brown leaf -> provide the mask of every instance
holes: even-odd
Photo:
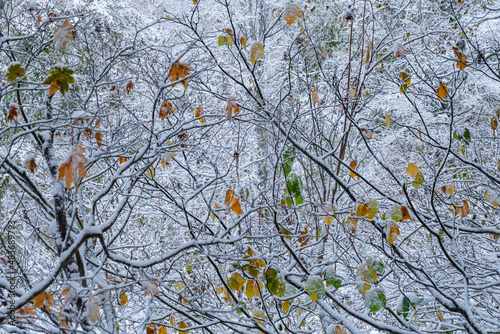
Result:
[[[127,94],[131,94],[130,93],[134,87],[134,85],[132,81],[129,81],[126,86],[125,90]]]
[[[402,217],[400,221],[408,220],[412,220],[411,216],[410,216],[408,208],[405,206],[401,206],[400,211],[401,209],[402,215]]]
[[[73,38],[71,30],[72,30],[74,26],[69,23],[68,19],[65,19],[62,25],[58,25],[56,29],[54,30],[54,34],[53,43],[55,51],[57,51],[61,48],[65,50],[67,42],[73,40]]]
[[[96,142],[99,148],[100,146],[101,148],[103,138],[103,134],[100,132],[96,132],[95,135]]]
[[[146,334],[155,334],[156,332],[155,325],[153,324],[149,324],[146,328]]]
[[[366,129],[362,129],[360,130],[365,139],[370,140],[372,139],[372,132]]]
[[[315,102],[318,106],[320,105],[320,101],[317,93],[316,88],[313,88],[313,90],[311,94],[311,98],[313,102]]]
[[[166,100],[164,100],[160,108],[159,117],[159,118],[163,120],[165,117],[171,115],[175,110],[172,109],[173,107],[172,103]]]
[[[394,55],[396,58],[400,57],[404,57],[405,53],[405,50],[402,43],[400,42],[396,42],[395,44],[394,51]]]
[[[34,173],[37,166],[36,161],[35,163],[35,158],[31,156],[31,157],[24,162],[26,168],[32,173]]]
[[[498,121],[496,117],[494,116],[493,116],[490,123],[492,130],[495,131],[497,129],[498,125]]]
[[[13,119],[18,117],[17,111],[17,107],[15,105],[11,105],[11,107],[9,109],[7,119],[8,122],[13,122],[11,121],[15,120]]]
[[[37,309],[43,306],[47,297],[47,293],[46,292],[42,292],[39,294],[30,301],[34,302],[33,309]]]
[[[192,69],[189,64],[185,64],[178,62],[176,62],[172,67],[168,76],[172,83],[173,82],[177,81],[189,75],[192,70]],[[185,79],[181,81],[181,82],[186,90],[188,86],[187,82],[187,79]],[[176,84],[172,85],[175,86]]]

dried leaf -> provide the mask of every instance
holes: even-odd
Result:
[[[163,120],[165,117],[170,115],[174,112],[172,103],[166,100],[164,100],[160,108],[159,114],[159,118]]]
[[[36,162],[34,157],[30,155],[31,156],[28,156],[24,163],[25,167],[32,173],[34,173],[37,166]]]
[[[98,147],[101,147],[103,139],[103,134],[100,132],[96,132],[95,135],[96,142]]]
[[[493,131],[495,131],[497,129],[498,125],[498,121],[496,117],[494,117],[496,116],[492,117],[490,124]]]
[[[130,93],[134,87],[134,85],[132,81],[129,81],[126,86],[125,89],[126,93],[129,94],[130,94]]]
[[[172,83],[173,82],[177,81],[190,75],[190,73],[192,69],[189,64],[185,64],[178,62],[176,62],[172,67],[168,76]],[[186,90],[188,86],[187,82],[187,79],[185,79],[181,81],[181,82]],[[175,86],[176,84],[172,85]]]
[[[391,120],[390,119],[389,115],[387,113],[385,114],[386,122],[386,128],[388,128]]]
[[[453,195],[456,189],[455,185],[451,184],[449,185],[445,185],[441,187],[442,192],[446,194],[446,193],[450,195],[451,196]]]
[[[349,217],[346,219],[347,227],[352,231],[350,232],[355,233],[357,228],[357,224],[355,219],[351,217]]]
[[[360,130],[362,134],[365,139],[370,140],[372,139],[372,132],[366,129],[362,129]]]
[[[54,31],[54,35],[53,40],[54,50],[57,51],[61,48],[65,50],[67,42],[73,40],[73,38],[71,30],[72,30],[74,26],[69,23],[68,19],[65,19],[62,25],[58,25],[56,29]]]
[[[156,280],[150,280],[148,281],[142,281],[141,284],[145,291],[145,295],[158,296],[159,296],[158,283]]]
[[[400,42],[396,42],[394,48],[394,55],[396,58],[400,57],[404,57],[405,53],[405,50],[402,43]]]
[[[88,161],[84,154],[85,148],[82,147],[77,143],[72,150],[65,162],[61,164],[58,170],[58,181],[65,177],[66,188],[69,189],[73,181],[76,188],[77,185],[78,176],[82,177],[87,177],[87,173],[85,168],[85,164]]]
[[[242,214],[242,210],[240,205],[239,198],[234,197],[232,201],[231,202],[231,209],[235,214],[240,215]]]
[[[99,306],[94,296],[90,295],[89,299],[89,303],[87,309],[87,320],[92,323],[97,322],[100,320],[99,313]]]
[[[438,309],[437,313],[440,320],[443,321],[444,321],[444,318],[440,310]]]
[[[244,37],[240,37],[240,42],[244,49],[246,50],[246,42],[247,42],[245,38]]]
[[[229,188],[226,192],[224,203],[225,206],[226,204],[226,206],[230,203],[231,203],[234,196],[234,192],[230,189]]]
[[[408,220],[412,220],[411,216],[410,216],[408,208],[405,206],[401,206],[400,211],[401,209],[402,217],[400,221]]]
[[[127,161],[128,159],[124,157],[119,157],[119,164],[121,164]]]
[[[13,119],[18,117],[17,109],[16,105],[11,105],[8,112],[7,121],[9,122],[13,122],[11,121],[15,120]]]
[[[252,65],[255,64],[256,61],[263,58],[264,56],[264,48],[262,43],[260,42],[256,42],[252,44],[251,49],[251,53],[250,60]]]

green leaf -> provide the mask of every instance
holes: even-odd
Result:
[[[421,184],[425,182],[424,177],[422,173],[418,173],[415,178],[415,180],[412,184],[414,188],[418,189],[419,188]]]
[[[327,283],[327,285],[331,285],[336,289],[338,290],[341,285],[342,281],[341,280],[336,274],[335,269],[332,267],[334,266],[329,266],[324,269],[324,277]]]
[[[279,296],[277,297],[281,297],[283,296],[285,292],[285,288],[286,288],[282,278],[279,274],[279,272],[274,268],[268,268],[265,273],[266,286],[269,291],[273,294]]]
[[[315,302],[325,295],[326,294],[322,279],[318,276],[314,275],[309,277],[305,284],[305,290],[309,295],[312,301]]]
[[[49,75],[42,84],[50,85],[49,92],[49,96],[50,96],[56,93],[58,89],[60,90],[63,95],[69,90],[69,84],[74,84],[74,78],[72,75],[75,71],[65,67],[54,66],[54,70],[49,72]]]
[[[408,315],[410,308],[410,304],[409,300],[405,297],[403,298],[402,307],[402,314],[405,320],[407,320]]]
[[[283,173],[285,178],[289,178],[288,177],[292,170],[292,166],[295,159],[294,152],[295,154],[295,148],[291,149],[293,150],[287,150],[283,155]]]
[[[377,287],[371,289],[367,292],[365,296],[364,301],[365,306],[375,313],[379,311],[382,308],[386,306],[386,301],[387,303],[386,297],[384,292],[381,288]]]
[[[25,74],[26,70],[25,68],[22,68],[20,63],[15,63],[10,65],[7,71],[6,78],[7,76],[7,82],[11,82],[15,80],[20,77],[21,77]]]
[[[370,258],[367,261],[367,266],[378,273],[378,274],[382,274],[384,270],[384,264],[381,260],[377,259],[373,260],[374,259]]]

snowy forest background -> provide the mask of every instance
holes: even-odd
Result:
[[[55,0],[0,0],[0,172],[0,224],[0,331],[20,333],[468,333],[500,333],[500,151],[497,128],[500,115],[500,3],[483,0],[299,0],[293,2],[260,0]]]

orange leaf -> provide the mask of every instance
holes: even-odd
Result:
[[[58,170],[58,180],[61,180],[64,176],[66,180],[66,187],[69,189],[73,181],[75,183],[75,187],[77,187],[77,183],[78,176],[82,177],[86,177],[87,173],[85,168],[85,164],[88,160],[84,155],[85,148],[82,147],[77,143],[72,150],[65,162],[61,164]]]
[[[354,170],[355,170],[357,166],[357,162],[358,161],[354,160],[349,163],[349,167]],[[349,172],[352,178],[357,178],[358,180],[360,179],[358,175],[352,171],[350,169]]]
[[[125,292],[124,292],[120,294],[120,306],[124,306],[128,301],[128,297]]]
[[[168,78],[172,81],[170,82],[175,82],[187,76],[189,76],[192,69],[189,64],[185,64],[178,62],[176,62],[176,63],[172,65]],[[181,82],[186,90],[188,86],[187,82],[187,79],[185,79],[181,81]],[[173,84],[174,87],[177,84]]]
[[[103,134],[100,132],[96,132],[95,135],[96,142],[99,148],[100,146],[101,148],[103,138]]]
[[[71,30],[72,30],[74,26],[69,23],[68,19],[65,19],[62,25],[58,25],[56,29],[54,31],[53,43],[55,51],[59,50],[61,48],[65,50],[66,49],[66,45],[68,41],[73,40],[73,38]]]
[[[166,100],[164,100],[160,108],[159,114],[159,118],[163,120],[165,117],[170,115],[176,110],[172,110],[173,106],[172,103]]]
[[[226,192],[224,203],[224,205],[227,205],[232,202],[233,196],[234,196],[234,192],[230,189],[229,188]]]
[[[202,108],[200,107],[198,107],[195,112],[195,117],[200,119],[197,119],[203,124],[205,122],[203,118],[200,116],[202,116],[201,114]]]
[[[445,98],[448,94],[447,92],[447,88],[446,84],[442,83],[440,83],[438,87],[436,93],[437,91],[438,98],[441,100]]]
[[[25,167],[32,173],[34,173],[37,166],[36,161],[35,163],[35,158],[33,156],[29,156],[27,160],[24,163]]]
[[[7,120],[9,122],[13,122],[11,121],[15,120],[13,119],[18,117],[17,111],[17,107],[15,105],[11,105],[11,106],[8,113]]]
[[[231,202],[231,209],[235,214],[240,215],[242,214],[242,211],[238,197],[237,199],[235,196]]]
[[[297,18],[301,18],[302,16],[302,12],[300,8],[296,5],[291,3],[289,3],[285,6],[284,19],[288,24],[290,26],[294,23]]]
[[[372,132],[366,129],[362,129],[360,130],[365,139],[369,140],[372,139]]]
[[[311,94],[311,98],[313,102],[315,102],[318,106],[320,105],[320,101],[317,93],[316,88],[313,88],[313,90]]]

